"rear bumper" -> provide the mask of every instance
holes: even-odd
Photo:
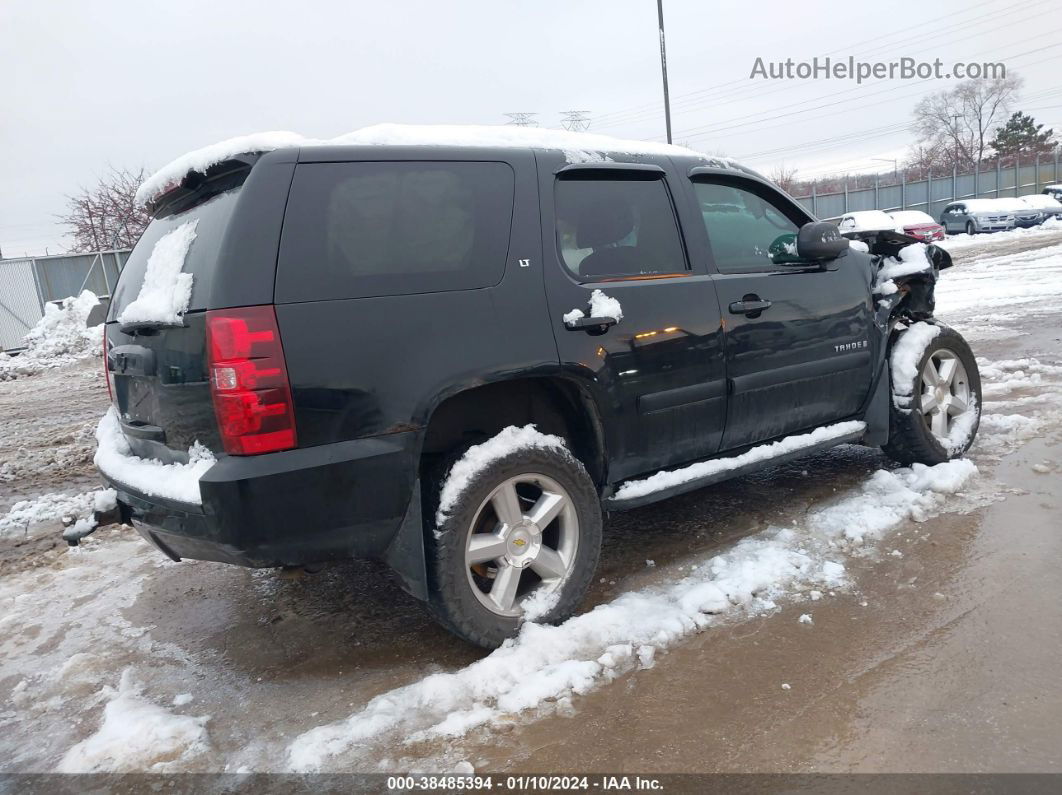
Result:
[[[403,568],[402,562],[391,560],[396,535],[412,511],[419,535],[420,506],[416,494],[415,446],[418,434],[410,432],[256,456],[223,456],[200,478],[201,506],[146,495],[104,476],[117,491],[121,517],[170,558],[215,561],[251,567],[294,565],[360,557],[383,558],[397,568]]]

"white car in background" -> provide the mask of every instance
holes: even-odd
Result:
[[[880,210],[868,210],[847,213],[840,217],[837,224],[841,234],[846,236],[851,234],[882,231],[892,231],[904,234],[903,226],[897,223],[888,213]]]
[[[1062,184],[1052,184],[1047,186],[1043,189],[1042,193],[1062,202]]]

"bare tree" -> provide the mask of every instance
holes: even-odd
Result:
[[[73,242],[70,251],[79,252],[132,248],[150,221],[149,215],[133,201],[136,191],[147,175],[143,168],[136,171],[112,168],[108,174],[101,178],[95,187],[81,190],[78,195],[68,196],[67,213],[58,219],[68,227]]]
[[[784,191],[790,194],[796,182],[797,169],[786,166],[784,162],[774,167],[770,175],[770,179]]]
[[[966,80],[952,89],[925,96],[916,106],[914,113],[914,129],[923,148],[938,159],[946,159],[949,152],[952,165],[962,168],[969,168],[981,163],[990,149],[989,141],[994,130],[1005,121],[1022,83],[1021,77],[1013,76],[988,80]]]

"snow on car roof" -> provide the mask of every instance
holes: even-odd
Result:
[[[356,145],[453,146],[544,149],[563,151],[569,162],[597,162],[606,160],[604,153],[696,157],[728,167],[734,167],[734,163],[727,158],[706,155],[684,147],[649,141],[627,140],[598,134],[506,125],[422,125],[378,124],[330,139],[312,139],[287,131],[266,132],[231,138],[184,154],[155,172],[138,189],[135,199],[138,205],[144,205],[156,198],[191,172],[203,173],[212,166],[240,154],[267,152],[283,148],[313,146]]]
[[[878,231],[895,230],[898,223],[882,210],[869,210],[867,211],[857,211],[845,214],[841,219],[839,227],[842,232],[863,231]]]
[[[931,216],[924,212],[915,210],[908,210],[906,211],[897,211],[889,213],[891,217],[896,223],[903,224],[935,224],[936,222]]]
[[[1051,209],[1053,210],[1062,209],[1062,203],[1048,194],[1029,194],[1019,197],[1019,200],[1029,207],[1037,209]]]
[[[982,199],[971,199],[963,200],[957,203],[965,205],[967,211],[980,212],[998,212],[1012,210],[1021,204],[1016,199],[994,198],[986,198]]]

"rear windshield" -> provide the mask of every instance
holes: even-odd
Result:
[[[239,187],[220,194],[181,212],[154,219],[150,224],[130,254],[114,291],[107,319],[112,320],[130,303],[135,300],[143,283],[148,260],[156,243],[165,235],[189,221],[199,220],[195,230],[196,235],[188,251],[182,272],[193,274],[190,310],[206,309],[221,242],[239,193]]]
[[[514,173],[507,164],[496,162],[417,162],[305,163],[297,167],[285,215],[276,285],[276,301],[289,302],[391,295],[480,288],[500,282],[507,255],[513,207]]]

